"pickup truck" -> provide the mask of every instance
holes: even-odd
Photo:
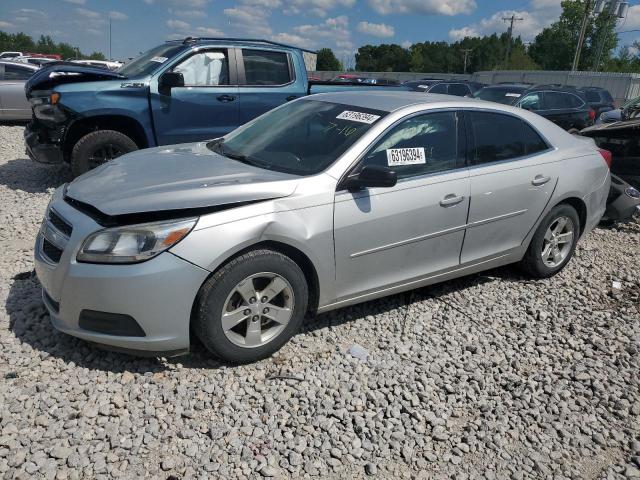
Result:
[[[183,40],[169,41],[152,49],[115,71],[69,63],[58,64],[41,69],[25,84],[25,92],[32,106],[33,118],[25,130],[26,151],[32,159],[46,163],[70,163],[73,175],[79,175],[118,156],[137,149],[217,138],[281,104],[309,94],[349,89],[393,88],[397,90],[409,90],[401,86],[354,85],[308,81],[302,49],[266,40],[194,38],[190,37]]]

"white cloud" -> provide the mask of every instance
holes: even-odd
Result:
[[[369,5],[378,13],[382,15],[395,14],[415,14],[438,15],[454,16],[460,14],[468,14],[474,11],[477,6],[475,0],[369,0]]]
[[[294,15],[310,13],[313,15],[321,17],[325,17],[328,11],[338,7],[352,7],[355,3],[356,0],[287,0],[287,5],[284,11],[285,14]]]
[[[173,19],[171,19],[166,22],[167,26],[172,29],[179,30],[185,30],[190,28],[190,24],[181,20]]]
[[[216,37],[220,37],[224,36],[224,32],[215,28],[211,27],[210,27],[198,26],[200,27],[196,27],[195,32],[197,35],[202,36]]]
[[[109,17],[113,20],[126,20],[129,18],[128,15],[118,11],[110,11],[109,13]]]
[[[14,26],[14,25],[8,22],[0,20],[0,28],[13,28]]]
[[[83,8],[78,8],[77,7],[76,12],[79,16],[90,19],[97,19],[101,17],[100,13],[90,10]]]
[[[282,0],[241,0],[241,4],[255,6],[271,9],[279,8],[282,4]]]
[[[311,40],[295,34],[283,33],[279,33],[272,36],[271,40],[282,43],[289,44],[294,46],[311,49],[315,47],[314,46]]]
[[[640,5],[634,5],[629,8],[624,26],[624,30],[635,29],[640,28]]]
[[[395,33],[394,27],[383,23],[379,24],[371,23],[364,21],[362,21],[357,24],[357,31],[361,33],[381,38],[386,38],[393,37]]]
[[[190,9],[186,10],[169,8],[169,14],[177,16],[183,18],[196,19],[203,18],[207,18],[207,14],[204,10]]]
[[[414,42],[408,41],[409,40],[401,42],[401,45],[403,48],[408,49],[412,46]]]
[[[85,0],[64,0],[65,2],[78,5],[83,5],[85,4]]]
[[[268,22],[268,18],[270,14],[267,10],[257,7],[253,7],[242,5],[236,7],[224,9],[223,13],[228,17],[230,25],[235,29],[246,34],[253,36],[271,36],[272,30]]]
[[[508,18],[514,15],[518,18],[523,19],[514,23],[514,29],[513,34],[515,38],[519,36],[525,41],[530,41],[550,23],[556,18],[548,18],[546,14],[541,14],[537,11],[532,12],[524,11],[505,10],[494,13],[491,17],[481,19],[479,22],[457,29],[453,29],[449,31],[450,38],[454,40],[459,40],[465,37],[488,35],[495,33],[501,33],[507,31],[509,24],[504,18]]]

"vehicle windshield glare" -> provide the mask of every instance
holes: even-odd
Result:
[[[512,88],[512,89],[503,88],[485,87],[473,93],[474,97],[482,100],[495,102],[508,105],[512,105],[516,103],[525,89]]]
[[[156,70],[159,66],[184,48],[183,44],[163,44],[145,52],[121,67],[116,71],[128,78],[134,78],[144,76],[149,74]]]
[[[313,100],[300,100],[283,106],[268,113],[227,135],[221,140],[208,143],[209,148],[228,157],[266,169],[305,176],[319,173],[328,167],[388,112],[354,106]]]

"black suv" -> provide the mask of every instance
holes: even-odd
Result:
[[[484,86],[480,83],[463,80],[422,79],[422,80],[404,82],[403,85],[409,87],[414,91],[433,93],[445,94],[457,96],[469,96]]]
[[[552,85],[538,85],[526,88],[520,85],[497,85],[486,87],[477,92],[474,97],[485,100],[494,101],[496,96],[504,103],[532,111],[550,120],[566,130],[580,130],[594,123],[595,113],[588,102],[584,92],[575,88]]]
[[[609,91],[600,87],[584,87],[580,89],[585,93],[587,102],[589,103],[592,109],[596,112],[596,116],[598,116],[602,113],[615,109],[614,100]]]

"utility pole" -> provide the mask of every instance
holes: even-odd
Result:
[[[585,5],[585,9],[584,13],[580,32],[577,46],[572,65],[572,71],[576,71],[578,67],[585,34],[587,25],[589,21],[591,11],[591,0],[586,0]]]
[[[469,55],[472,51],[474,49],[463,49],[461,50],[464,55],[464,64],[463,73],[466,74],[467,66]]]
[[[505,59],[505,67],[508,68],[510,55],[514,24],[517,21],[522,21],[525,19],[521,17],[516,17],[515,14],[512,14],[511,17],[502,17],[503,21],[511,22],[508,30],[508,40]]]
[[[109,61],[113,60],[112,59],[112,22],[111,15],[109,15]]]

